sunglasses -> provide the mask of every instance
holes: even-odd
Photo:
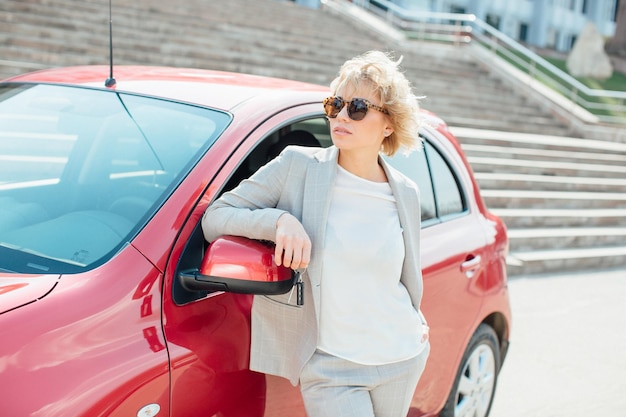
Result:
[[[369,109],[377,110],[388,115],[388,111],[382,107],[376,105],[365,99],[359,98],[354,98],[348,102],[339,96],[332,96],[323,100],[324,110],[327,117],[332,118],[336,118],[345,105],[348,104],[347,111],[349,118],[355,121],[359,121],[364,119]]]

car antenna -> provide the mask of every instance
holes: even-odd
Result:
[[[110,88],[114,88],[116,85],[116,81],[113,75],[113,50],[112,27],[112,5],[111,7],[112,0],[109,0],[109,38],[110,60],[110,73],[109,77],[105,82],[105,87]]]

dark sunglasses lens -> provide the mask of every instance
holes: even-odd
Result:
[[[351,119],[356,121],[360,121],[366,116],[368,109],[367,103],[361,99],[353,99],[349,104],[348,109],[348,113]]]
[[[324,107],[325,112],[327,116],[333,118],[337,117],[337,116],[343,107],[343,100],[337,97],[334,97],[329,99],[326,103]]]

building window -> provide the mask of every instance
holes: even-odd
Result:
[[[528,38],[528,24],[524,23],[521,23],[519,27],[519,35],[518,37],[519,41],[524,42],[526,42]]]
[[[500,17],[496,15],[492,14],[487,14],[486,19],[486,23],[490,25],[496,29],[500,29]]]

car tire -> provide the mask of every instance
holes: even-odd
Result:
[[[500,355],[498,338],[494,330],[486,324],[481,324],[473,335],[465,351],[450,394],[439,417],[488,417],[494,396],[500,364]]]

